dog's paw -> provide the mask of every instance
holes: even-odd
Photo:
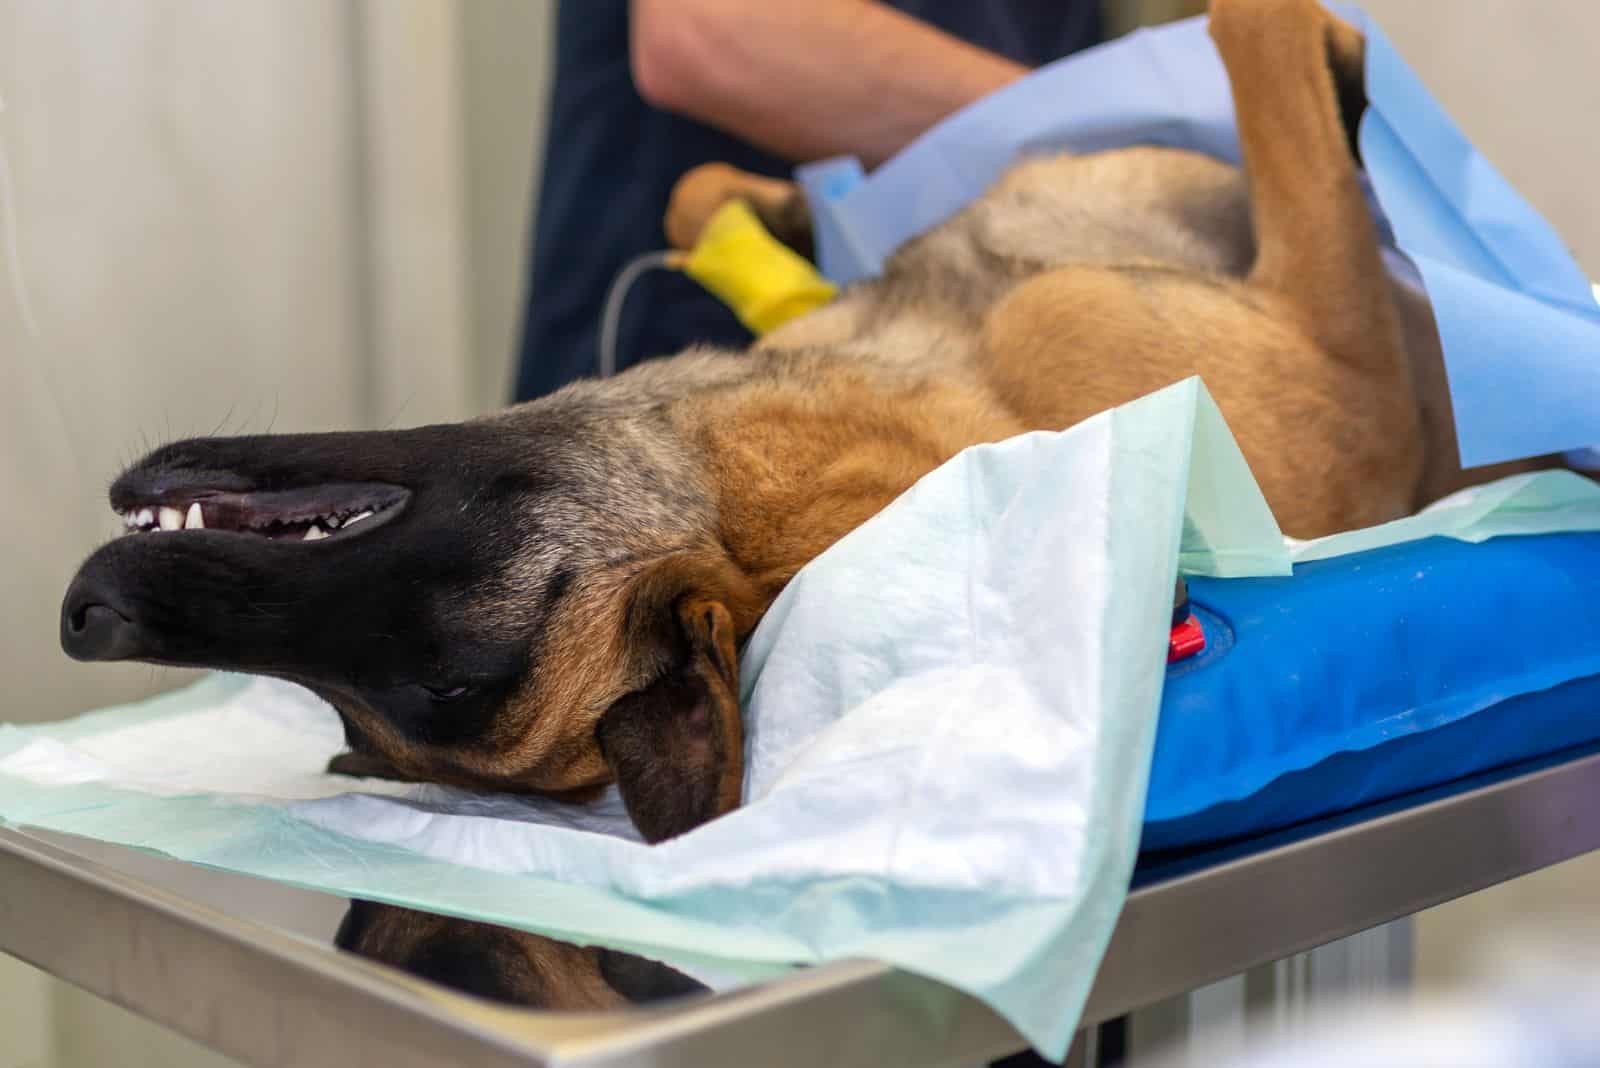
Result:
[[[1252,55],[1265,64],[1324,65],[1331,74],[1339,110],[1352,156],[1359,159],[1357,127],[1367,105],[1365,82],[1365,37],[1359,30],[1325,8],[1318,0],[1211,0],[1208,32],[1225,56]]]
[[[743,173],[728,164],[713,162],[694,167],[679,178],[672,190],[663,227],[669,242],[675,249],[688,250],[694,246],[709,219],[723,203],[739,195],[739,180]]]
[[[803,253],[808,252],[811,240],[809,215],[803,194],[795,183],[740,170],[728,164],[713,162],[694,167],[679,178],[672,191],[663,225],[668,241],[674,248],[686,251],[693,248],[711,217],[729,200],[742,199],[748,202],[766,227],[777,239]]]

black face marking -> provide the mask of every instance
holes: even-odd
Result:
[[[576,569],[563,565],[552,570],[546,580],[540,603],[547,614],[552,613],[561,599],[569,590],[576,575]]]
[[[496,715],[517,687],[524,674],[525,650],[513,642],[500,649],[488,643],[454,644],[447,681],[435,683],[407,682],[390,686],[368,686],[356,688],[357,695],[382,712],[384,719],[409,741],[425,745],[451,747],[482,740],[491,733]]]
[[[576,574],[536,527],[541,504],[562,492],[563,482],[542,463],[537,449],[550,438],[492,424],[464,424],[394,432],[213,439],[184,442],[155,451],[116,480],[110,497],[120,513],[197,506],[210,521],[204,527],[130,534],[106,544],[84,564],[64,599],[61,626],[63,647],[80,659],[132,659],[257,672],[299,681],[342,708],[369,709],[412,743],[447,748],[477,745],[492,736],[497,713],[524,682],[548,607],[572,585]],[[356,515],[369,508],[373,514],[309,542],[279,535],[325,516]],[[552,569],[544,577],[526,567],[531,544]],[[529,589],[513,587],[527,573]]]

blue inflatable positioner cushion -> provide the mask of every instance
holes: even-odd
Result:
[[[1291,578],[1190,579],[1190,594],[1209,641],[1202,654],[1169,667],[1149,784],[1142,849],[1167,849],[1266,832],[1600,738],[1600,533],[1495,538],[1479,544],[1431,538],[1299,565]]]

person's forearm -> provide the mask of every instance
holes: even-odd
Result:
[[[717,127],[786,158],[801,161],[843,153],[858,154],[869,166],[881,162],[946,115],[1023,75],[1026,69],[1003,57],[971,45],[872,0],[805,0],[793,3],[762,0],[632,0],[632,69],[641,93],[654,104]]]

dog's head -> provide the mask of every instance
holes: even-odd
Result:
[[[61,615],[62,647],[78,660],[135,660],[262,673],[301,682],[338,708],[353,749],[405,777],[471,786],[582,795],[615,780],[641,833],[653,841],[679,833],[737,805],[742,768],[735,647],[762,609],[721,547],[702,464],[678,438],[664,406],[614,405],[578,390],[477,422],[398,431],[196,439],[159,448],[116,479],[109,498],[130,529],[86,560],[66,594]]]
[[[579,946],[512,929],[354,899],[333,940],[338,948],[392,966],[445,986],[486,999],[532,1008],[574,1011],[608,1010],[707,992],[705,986],[659,961],[597,946]]]

